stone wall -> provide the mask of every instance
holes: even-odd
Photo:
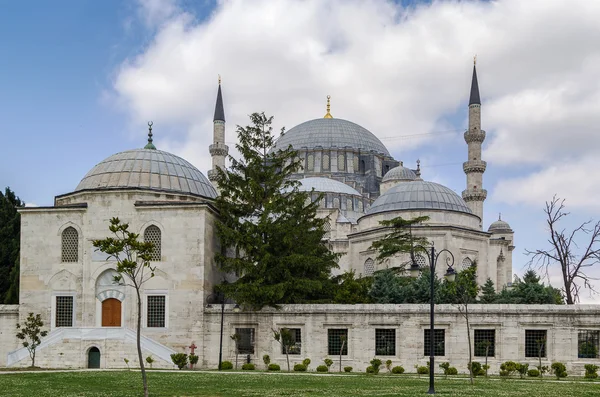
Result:
[[[19,305],[0,305],[0,367],[6,366],[7,354],[11,351],[17,349],[19,346],[19,342],[15,335],[17,331],[16,326],[18,321],[19,309]]]

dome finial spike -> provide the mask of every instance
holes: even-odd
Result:
[[[218,74],[218,84],[221,85],[221,76],[222,75]]]
[[[498,220],[501,221],[501,212],[499,212],[499,216]]]
[[[324,118],[333,118],[330,112],[330,100],[331,96],[329,95],[327,95],[327,112]]]
[[[144,148],[145,149],[149,149],[156,150],[156,148],[154,144],[153,145],[153,140],[152,135],[153,137],[152,130],[153,123],[154,122],[150,121],[148,123],[149,130],[148,135],[148,142]]]
[[[473,58],[474,65],[476,65],[477,58],[477,54],[475,54]]]

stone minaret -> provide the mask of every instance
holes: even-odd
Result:
[[[214,125],[213,130],[213,144],[209,146],[209,151],[212,158],[212,169],[208,171],[208,177],[218,191],[217,181],[216,183],[217,170],[216,172],[217,167],[224,169],[226,156],[228,155],[228,147],[225,143],[225,122],[224,109],[221,88],[221,80],[219,76],[219,83],[216,103],[214,117],[213,121]]]
[[[485,131],[481,129],[481,105],[475,63],[474,61],[472,80],[469,104],[469,116],[468,129],[463,136],[468,146],[468,161],[463,163],[463,169],[466,175],[467,183],[466,190],[462,191],[462,196],[465,201],[474,214],[480,217],[481,221],[480,227],[482,227],[483,221],[483,203],[487,196],[487,192],[483,187],[483,174],[486,168],[486,162],[481,160],[482,144],[485,138]]]

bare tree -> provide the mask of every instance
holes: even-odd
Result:
[[[600,242],[600,221],[594,222],[590,220],[583,223],[571,231],[566,230],[559,225],[560,221],[569,214],[565,209],[565,200],[554,195],[550,202],[546,202],[544,211],[547,217],[546,221],[549,228],[550,236],[548,240],[550,249],[526,250],[526,254],[532,256],[528,266],[538,268],[547,274],[552,267],[560,266],[563,282],[562,291],[565,295],[567,304],[573,304],[579,301],[579,294],[582,286],[593,292],[597,292],[591,284],[591,280],[597,280],[587,273],[589,269],[597,265],[600,261],[600,250],[598,246]],[[576,240],[584,234],[586,239],[585,245],[579,245]]]

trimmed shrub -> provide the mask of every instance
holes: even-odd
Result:
[[[372,369],[373,367],[373,373],[378,375],[380,367],[382,365],[382,361],[379,359],[373,358],[370,362]]]
[[[329,371],[329,369],[333,363],[333,360],[329,359],[330,358],[326,358],[324,361],[325,364],[328,369]]]
[[[527,375],[530,377],[539,377],[540,375],[540,374],[539,370],[535,369],[531,369],[527,371]]]
[[[268,365],[268,371],[278,371],[280,370],[280,366],[277,364],[273,363]]]
[[[242,370],[255,370],[255,365],[252,363],[246,363],[242,365]]]
[[[584,365],[585,371],[585,378],[590,379],[594,379],[598,377],[598,375],[597,371],[599,368],[599,366],[592,364],[586,364]]]
[[[316,368],[317,372],[328,372],[328,367],[325,365],[320,365]]]
[[[305,358],[302,363],[306,368],[308,371],[308,368],[311,362],[310,358]]]
[[[500,367],[500,376],[507,377],[511,376],[517,369],[517,365],[515,362],[511,361],[507,361],[503,363],[502,363]]]
[[[388,359],[385,363],[386,369],[389,371],[387,372],[391,372],[392,366],[392,360],[390,360]]]
[[[453,367],[449,367],[448,370],[447,376],[448,375],[457,375],[458,373],[458,372],[457,368]]]
[[[194,354],[190,354],[189,357],[189,363],[193,365],[197,364],[199,360],[199,356]]]
[[[175,353],[170,356],[172,360],[172,361],[179,369],[180,370],[186,366],[188,361],[188,355],[184,353]]]
[[[344,367],[344,372],[348,372],[346,373],[352,372],[353,367],[349,366],[345,366],[347,367]]]
[[[270,356],[267,354],[266,354],[262,356],[263,360],[263,361],[265,365],[266,366],[268,367],[270,363]]]
[[[366,369],[366,373],[369,374],[375,374],[375,370],[373,366],[368,366]]]
[[[400,374],[404,373],[405,369],[401,366],[396,366],[392,368],[391,372],[394,374]]]
[[[524,363],[517,363],[515,367],[516,367],[516,370],[519,374],[521,378],[524,378],[527,373],[529,365],[530,364]]]
[[[418,366],[417,369],[417,374],[421,375],[425,374],[429,374],[429,368],[426,366]]]
[[[233,369],[233,365],[232,362],[228,361],[222,361],[221,365],[221,369],[224,370],[229,370]]]
[[[482,375],[485,375],[485,371],[482,367],[481,363],[473,361],[471,364],[473,375],[474,377]],[[467,364],[467,368],[468,370],[468,366]]]
[[[306,372],[307,368],[307,366],[303,364],[299,363],[297,364],[295,364],[293,368],[295,372]]]
[[[556,363],[552,363],[551,368],[553,373],[556,375],[557,379],[567,377],[566,367],[565,367],[564,363],[558,362],[554,362]]]
[[[499,373],[500,376],[503,377],[508,377],[510,376],[510,372],[506,370],[500,370]]]

